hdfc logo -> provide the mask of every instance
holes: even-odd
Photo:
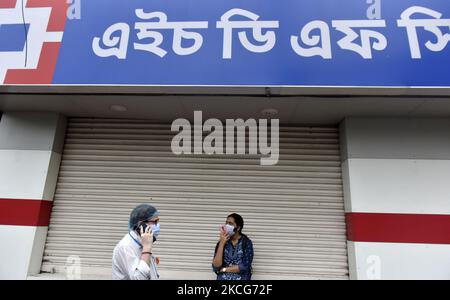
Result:
[[[0,0],[0,84],[48,84],[52,83],[55,69],[66,23],[66,14],[68,7],[67,0]]]

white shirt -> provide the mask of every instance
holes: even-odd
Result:
[[[139,239],[136,233],[132,231],[132,232],[126,234],[114,249],[112,261],[112,280],[157,280],[159,277],[156,266],[155,258],[152,256],[150,260],[150,265],[141,259],[142,248],[138,243]]]

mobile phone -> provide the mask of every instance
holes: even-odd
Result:
[[[142,231],[145,232],[145,231],[148,227],[152,227],[146,224],[147,223],[143,223],[139,225],[138,226],[136,229],[136,230],[140,237],[141,235],[141,229],[142,227]],[[154,235],[153,237],[153,242],[157,241],[156,240],[156,238]]]
[[[141,228],[143,233],[144,232],[145,232],[148,226],[146,223],[142,223],[139,225],[138,226],[136,230],[139,234],[140,236],[141,232]]]

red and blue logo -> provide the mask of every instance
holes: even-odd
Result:
[[[68,4],[66,0],[0,0],[0,84],[50,84],[52,83],[58,57],[66,24]]]

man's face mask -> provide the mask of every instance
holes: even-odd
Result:
[[[155,242],[157,238],[157,237],[160,233],[160,224],[159,222],[156,224],[151,225],[151,229],[153,233],[153,241]]]
[[[151,226],[151,230],[153,234],[153,241],[154,243],[157,239],[157,237],[160,233],[160,223],[158,222],[157,224],[153,224],[149,226]],[[149,225],[148,225],[144,223],[142,223],[142,225],[138,227],[138,229],[137,230],[140,235],[141,226],[144,232],[145,230]]]

